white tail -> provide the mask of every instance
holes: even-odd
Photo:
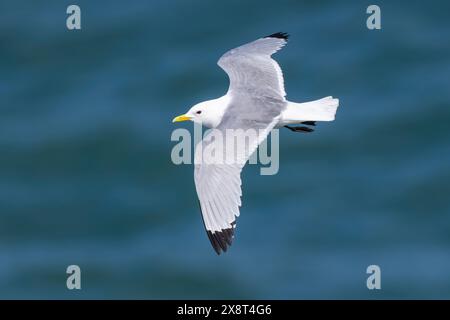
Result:
[[[334,121],[336,112],[339,105],[339,99],[334,98],[330,96],[321,99],[309,102],[304,103],[300,103],[288,102],[287,108],[282,114],[282,120],[281,118],[282,125],[289,124],[299,123],[305,121]]]

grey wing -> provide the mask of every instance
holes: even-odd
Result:
[[[239,208],[241,204],[241,182],[240,173],[247,160],[278,122],[279,116],[284,106],[285,102],[269,97],[253,97],[245,95],[237,95],[227,110],[219,126],[211,131],[196,147],[194,178],[204,224],[210,241],[218,255],[232,244],[236,223],[236,219],[239,215]],[[226,129],[241,129],[249,134],[244,136],[245,141],[244,148],[234,148],[236,152],[232,162],[222,161],[218,163],[207,163],[200,161],[202,154],[207,153],[211,147],[217,149],[224,148],[223,154],[226,154],[225,144],[218,146],[218,139],[212,139],[214,132],[220,132],[224,138],[231,132]]]
[[[228,95],[232,96],[230,103],[224,114],[220,124],[214,129],[196,146],[194,178],[205,228],[215,251],[219,254],[227,249],[232,243],[242,195],[240,173],[247,160],[278,122],[280,116],[286,105],[283,77],[279,66],[270,56],[286,44],[287,34],[278,33],[257,40],[227,52],[219,59],[218,63],[227,73],[230,79],[230,85]],[[234,162],[206,163],[201,161],[203,155],[209,148],[225,148],[223,144],[219,147],[217,138],[213,140],[214,132],[220,132],[224,138],[228,133],[227,129],[239,129],[250,133],[246,138],[246,147],[238,151]],[[226,150],[222,153],[227,154]]]
[[[226,252],[228,247],[231,246],[234,236],[234,232],[236,221],[236,217],[239,216],[239,208],[241,204],[241,181],[240,176],[241,168],[235,165],[207,164],[195,165],[194,178],[204,225],[209,239],[215,251],[219,254],[223,251]]]
[[[228,74],[230,81],[229,92],[244,91],[251,94],[258,95],[262,93],[278,98],[283,98],[286,96],[282,71],[277,62],[271,58],[272,54],[279,50],[287,43],[288,35],[284,33],[275,33],[275,34],[262,38],[256,40],[226,52],[218,61],[218,65]]]

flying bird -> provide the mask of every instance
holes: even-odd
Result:
[[[219,98],[202,102],[195,105],[185,114],[175,117],[172,122],[177,122],[190,120],[223,133],[230,129],[257,129],[257,134],[251,137],[245,152],[238,153],[237,158],[240,160],[233,163],[195,163],[194,179],[203,220],[209,240],[217,254],[225,252],[232,243],[236,226],[236,218],[240,215],[241,198],[242,194],[240,173],[247,160],[273,128],[285,127],[295,132],[312,132],[317,121],[333,121],[340,101],[330,96],[318,100],[302,103],[291,102],[286,99],[283,76],[280,66],[270,56],[286,45],[288,38],[288,33],[278,32],[233,49],[227,52],[218,60],[218,64],[228,75],[230,82],[227,93]],[[201,143],[203,147],[214,145],[217,141],[211,134],[204,137]],[[195,157],[202,156],[197,153],[197,145]]]

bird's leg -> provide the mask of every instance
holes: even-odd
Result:
[[[305,133],[313,132],[314,130],[308,127],[299,126],[301,127],[284,126],[294,132],[307,132]]]

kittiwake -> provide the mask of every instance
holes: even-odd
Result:
[[[223,133],[230,129],[253,129],[258,133],[250,138],[248,146],[243,152],[238,151],[236,163],[203,163],[195,161],[194,178],[204,224],[210,241],[217,254],[225,252],[232,243],[242,195],[240,173],[247,160],[273,128],[285,127],[296,132],[311,132],[317,121],[333,121],[340,101],[330,96],[318,100],[302,103],[289,102],[286,98],[283,75],[280,66],[270,57],[287,43],[288,34],[279,32],[243,45],[227,52],[218,60],[218,64],[228,75],[230,82],[227,93],[219,98],[202,102],[193,106],[187,113],[174,118],[173,122],[190,120]],[[196,149],[203,149],[216,143],[217,139],[211,139],[212,133],[203,139],[201,148],[196,147],[195,160],[201,156]],[[231,150],[224,149],[225,154]]]

